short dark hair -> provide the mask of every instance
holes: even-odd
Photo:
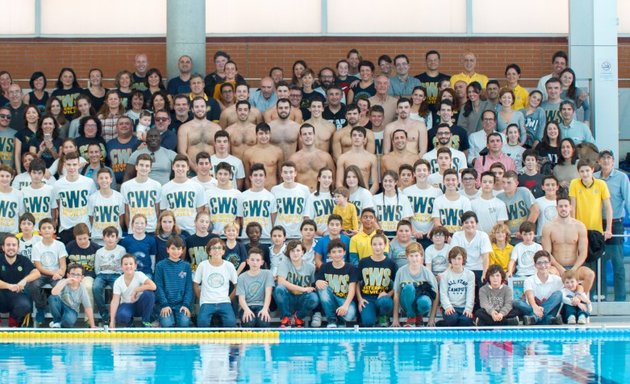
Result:
[[[327,248],[327,253],[330,253],[333,249],[338,248],[340,248],[344,250],[345,251],[346,250],[345,245],[341,239],[334,239],[330,241]]]
[[[170,236],[166,243],[166,248],[168,248],[172,246],[174,246],[177,248],[184,248],[185,244],[183,240],[180,236],[174,235],[176,236]]]

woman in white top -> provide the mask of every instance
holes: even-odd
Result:
[[[349,201],[355,205],[357,209],[357,215],[360,216],[363,209],[368,208],[373,208],[374,206],[372,193],[367,188],[362,176],[360,169],[356,165],[352,165],[345,168],[344,181],[344,185],[350,192]]]

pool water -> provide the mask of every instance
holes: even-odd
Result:
[[[336,338],[332,332],[282,333],[279,342],[254,344],[202,343],[166,344],[111,342],[83,343],[0,343],[0,383],[168,383],[293,383],[297,384],[320,383],[550,383],[630,383],[630,344],[627,337],[603,336],[549,337],[548,332],[542,331],[514,338],[518,341],[506,341],[497,333],[489,334],[485,342],[483,332],[453,332],[453,338],[443,338],[444,332],[425,337],[421,332],[410,333],[396,342],[391,333],[375,331],[367,336],[362,332],[339,334],[344,336]]]

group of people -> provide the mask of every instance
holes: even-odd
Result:
[[[464,54],[464,72],[451,76],[439,72],[440,52],[426,52],[426,71],[412,78],[407,55],[378,57],[379,75],[374,75],[375,65],[353,50],[333,68],[324,67],[317,74],[300,59],[294,64],[291,82],[285,82],[282,69],[274,66],[253,93],[226,52],[215,53],[216,71],[206,76],[192,73],[192,60],[186,55],[179,58],[179,75],[164,84],[159,70],[148,66],[146,55],[136,55],[134,72],[122,71],[116,76],[116,89],[104,90],[101,70],[90,70],[88,88],[81,89],[72,68],[62,68],[55,91],[48,97],[45,74],[33,73],[30,93],[24,95],[6,72],[0,72],[0,89],[7,101],[0,106],[0,231],[4,234],[0,290],[0,312],[10,312],[10,324],[28,324],[34,301],[36,322],[41,323],[47,310],[54,316],[50,326],[74,326],[82,305],[88,325],[95,326],[93,305],[105,326],[128,325],[139,315],[145,325],[189,326],[194,316],[198,326],[224,325],[268,326],[273,308],[277,308],[281,326],[303,326],[307,315],[320,327],[323,313],[330,328],[351,320],[364,325],[401,325],[400,316],[406,316],[406,325],[433,324],[440,306],[443,325],[500,324],[554,322],[562,302],[565,323],[586,323],[595,273],[588,266],[588,231],[597,232],[606,240],[606,257],[613,261],[615,300],[625,300],[622,239],[624,210],[628,208],[630,182],[614,166],[614,154],[608,150],[598,152],[588,125],[588,95],[575,86],[575,75],[567,66],[567,54],[558,51],[552,58],[553,72],[539,83],[540,90],[528,91],[519,84],[520,66],[507,65],[505,85],[476,72],[476,56]],[[524,295],[515,299],[507,280],[524,278]],[[113,289],[111,304],[107,304],[105,288]],[[591,151],[594,162],[577,153]]]

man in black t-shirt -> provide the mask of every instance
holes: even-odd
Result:
[[[427,102],[431,111],[435,112],[440,82],[444,80],[450,80],[450,75],[439,72],[439,68],[441,56],[439,52],[435,50],[430,50],[425,54],[425,58],[427,70],[419,75],[415,76],[421,83],[421,84],[426,90]]]
[[[341,103],[342,95],[343,92],[340,87],[334,85],[326,90],[328,104],[325,108],[322,117],[335,125],[337,129],[340,129],[346,125],[346,109],[345,105]]]
[[[134,60],[135,70],[132,75],[132,83],[131,88],[134,90],[144,91],[148,89],[147,88],[145,82],[146,74],[149,67],[148,59],[146,54],[140,53],[135,56],[135,62]]]
[[[4,237],[2,245],[2,249],[4,256],[0,257],[0,312],[9,312],[10,316],[9,321],[9,326],[17,326],[23,323],[26,316],[31,314],[32,308],[32,302],[25,288],[27,284],[39,278],[40,273],[29,259],[23,256],[18,255],[19,240],[13,235],[9,234]]]

